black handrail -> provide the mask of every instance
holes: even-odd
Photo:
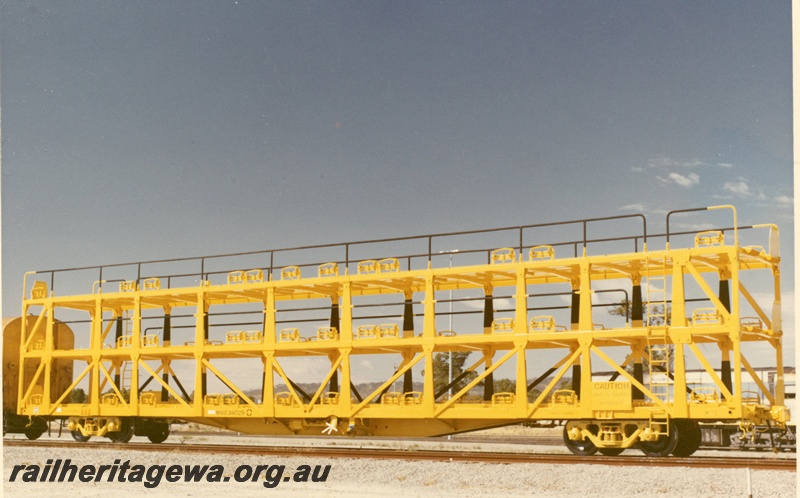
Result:
[[[412,259],[426,258],[428,266],[432,265],[433,257],[440,254],[433,254],[433,240],[450,237],[493,233],[512,230],[519,232],[519,248],[521,253],[524,246],[524,231],[539,228],[577,224],[582,226],[582,238],[549,244],[554,247],[573,246],[575,257],[579,257],[578,250],[582,246],[584,255],[588,244],[607,242],[634,241],[634,252],[639,252],[639,239],[646,245],[648,237],[653,238],[665,237],[668,244],[670,236],[700,233],[698,231],[671,232],[669,228],[669,216],[675,213],[706,210],[710,208],[697,208],[693,209],[671,211],[667,216],[667,229],[665,234],[648,235],[645,215],[635,214],[590,218],[586,219],[477,230],[366,240],[351,242],[299,246],[290,248],[250,251],[204,256],[152,260],[124,263],[44,270],[34,272],[40,274],[50,273],[50,290],[54,289],[55,273],[92,270],[99,270],[99,281],[102,288],[104,270],[136,265],[137,282],[142,279],[142,265],[200,261],[200,273],[185,273],[154,275],[159,278],[167,278],[169,287],[172,278],[185,278],[197,275],[202,281],[211,276],[223,274],[232,270],[223,270],[207,271],[206,260],[269,254],[269,266],[257,268],[268,272],[269,278],[273,278],[273,272],[277,269],[275,265],[275,257],[277,253],[293,252],[316,249],[337,248],[344,248],[344,260],[328,260],[316,263],[303,263],[298,267],[311,267],[324,263],[332,262],[344,264],[349,271],[349,265],[357,261],[351,261],[351,246],[396,242],[427,240],[427,253],[416,253],[396,256],[398,260],[405,259],[407,263],[407,269],[411,269]],[[592,223],[630,218],[640,218],[642,222],[642,234],[631,236],[588,238],[588,225]],[[462,249],[459,254],[467,254],[486,253],[489,261],[492,248]],[[724,232],[728,230],[736,230],[737,226],[720,229]],[[751,226],[744,226],[737,229],[754,228]]]

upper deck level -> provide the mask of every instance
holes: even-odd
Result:
[[[97,298],[102,294],[103,308],[131,310],[134,295],[141,297],[141,307],[171,308],[196,305],[201,298],[209,305],[247,303],[266,300],[268,288],[273,290],[276,301],[309,299],[342,295],[345,282],[351,296],[425,292],[426,279],[435,275],[435,290],[491,289],[516,286],[518,272],[524,272],[526,285],[565,283],[577,290],[582,276],[581,261],[588,261],[588,277],[591,281],[626,279],[638,284],[643,276],[672,275],[674,259],[690,253],[696,272],[729,274],[732,263],[740,270],[772,268],[780,263],[778,232],[776,225],[727,226],[701,231],[670,231],[670,217],[680,213],[733,208],[723,206],[669,212],[664,233],[648,234],[646,217],[638,214],[480,230],[318,245],[220,255],[38,271],[25,274],[24,306],[38,305],[49,299],[57,306],[93,312]],[[749,243],[741,245],[740,236]]]

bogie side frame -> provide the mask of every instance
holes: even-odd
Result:
[[[774,225],[738,227],[732,205],[670,212],[662,238],[664,249],[649,250],[645,217],[634,215],[500,229],[299,248],[345,251],[345,259],[316,265],[275,267],[274,258],[291,254],[290,250],[263,251],[267,266],[228,272],[225,282],[212,283],[213,274],[204,270],[210,258],[200,258],[199,286],[172,286],[181,274],[141,275],[151,262],[135,263],[136,279],[120,281],[118,291],[102,275],[113,267],[93,267],[100,272],[91,294],[59,296],[53,292],[55,274],[88,268],[26,273],[20,334],[17,414],[30,417],[67,418],[76,438],[130,432],[134,421],[146,421],[161,438],[164,421],[184,420],[262,434],[440,435],[533,420],[566,420],[564,440],[573,452],[614,451],[637,444],[654,452],[675,452],[676,433],[692,434],[681,442],[695,448],[697,421],[739,421],[745,431],[764,425],[784,427],[790,415],[784,407],[778,230]],[[486,263],[454,266],[436,268],[434,246],[449,237],[504,231],[519,231],[519,246],[471,251],[486,253]],[[437,329],[437,299],[444,292],[483,292],[483,327],[466,334]],[[677,213],[721,209],[733,211],[733,226],[697,234],[694,247],[670,248],[669,216]],[[476,373],[466,385],[452,392],[436,392],[433,375],[423,375],[421,389],[414,386],[413,368],[433,372],[436,353],[473,351],[480,358],[467,369]],[[282,303],[302,304],[317,299],[330,299],[331,322],[306,341],[296,329],[282,329],[276,315]],[[600,317],[592,298],[610,281],[630,290],[630,314],[624,326],[608,328],[596,325]],[[222,340],[209,340],[209,316],[242,305],[257,306],[264,314],[256,331],[229,330]],[[392,355],[399,364],[393,374],[371,392],[359,393],[352,376],[359,355]],[[358,326],[355,302],[372,296],[399,296],[395,325]],[[256,357],[262,366],[260,396],[248,395],[216,365],[217,361]],[[315,392],[304,392],[281,365],[290,357],[323,357],[329,365]],[[56,348],[53,339],[60,309],[85,314],[89,326],[80,348]],[[550,289],[561,284],[570,300],[570,323],[559,326],[552,317],[536,313],[537,288]],[[351,251],[365,244],[396,244],[427,240],[427,253],[358,261],[351,260]],[[775,353],[776,385],[769,387],[758,381],[743,347],[750,342],[768,346]],[[531,246],[523,243],[531,229],[571,224],[582,227],[584,238],[560,244]],[[642,233],[629,237],[587,239],[587,227],[618,219],[641,219]],[[740,278],[746,272],[767,272],[774,292],[771,310],[764,311]],[[171,342],[171,314],[194,314],[193,341]],[[698,390],[686,385],[686,364],[690,356],[705,369],[714,384]],[[630,252],[588,255],[589,243],[627,240],[633,246]],[[51,381],[57,362],[74,362],[74,377],[67,390]],[[767,231],[767,247],[739,246],[739,232],[746,229]],[[513,364],[513,389],[494,393],[493,372]],[[513,304],[503,318],[496,318],[492,299],[503,292]],[[143,316],[156,310],[164,321],[155,337],[143,324]],[[700,289],[706,307],[698,309],[685,293],[686,281]],[[755,398],[743,391],[742,372],[750,372],[760,391]],[[85,379],[89,380],[86,400],[78,404],[69,398],[74,388]],[[208,375],[215,376],[229,391],[224,394],[207,393]],[[177,378],[175,366],[190,361],[192,374]],[[596,382],[592,371],[615,371],[612,380]],[[722,363],[713,365],[706,352],[716,347]],[[421,313],[422,330],[415,330],[414,303]],[[614,348],[626,349],[622,361],[610,352]],[[741,316],[748,305],[753,317]]]

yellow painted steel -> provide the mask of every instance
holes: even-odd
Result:
[[[55,295],[44,282],[27,273],[22,311],[29,319],[20,321],[17,414],[66,417],[85,435],[113,432],[125,416],[195,421],[243,432],[269,434],[440,435],[531,420],[573,420],[564,436],[574,440],[589,439],[599,448],[625,447],[668,433],[670,419],[743,421],[744,426],[767,421],[784,425],[790,415],[783,405],[783,377],[778,375],[774,393],[760,383],[764,404],[742,396],[742,371],[753,371],[741,345],[758,342],[773,349],[778,372],[782,372],[779,253],[775,225],[758,225],[769,229],[768,251],[756,246],[739,247],[737,229],[731,246],[720,231],[698,233],[693,246],[631,252],[596,255],[579,255],[561,258],[551,245],[492,249],[485,264],[434,268],[428,259],[427,268],[401,268],[402,257],[325,263],[303,276],[300,266],[231,271],[224,283],[214,284],[204,279],[195,286],[174,287],[157,277],[120,282],[118,290],[108,291],[99,280],[88,295]],[[468,334],[436,329],[436,292],[483,292],[487,299],[505,288],[514,307],[512,317],[499,317]],[[638,316],[621,328],[598,326],[599,312],[592,308],[596,283],[615,280],[624,288],[646,285],[645,318]],[[407,303],[415,295],[423,309],[422,331],[392,324],[354,325],[354,299],[395,295]],[[452,395],[434,393],[433,366],[437,352],[476,352],[480,357],[468,370],[478,374]],[[276,319],[278,304],[290,302],[300,305],[317,299],[332,299],[336,322],[306,334],[297,327],[281,328]],[[557,323],[553,316],[529,313],[528,299],[533,289],[550,284],[563,284],[573,291],[573,324]],[[395,372],[370,393],[355,394],[352,374],[360,355],[401,355]],[[233,326],[219,342],[208,338],[208,312],[224,312],[246,304],[263,310],[263,329],[246,331]],[[166,316],[180,310],[195,315],[193,340],[177,343],[146,332],[142,322],[154,310]],[[323,357],[330,362],[314,393],[302,393],[281,364],[290,357]],[[81,314],[90,322],[86,348],[58,347],[53,342],[56,314],[63,310]],[[262,363],[260,399],[248,394],[217,367],[218,361],[256,358]],[[763,310],[739,279],[744,272],[766,274],[773,282],[772,310]],[[514,391],[475,396],[474,391],[499,368],[513,364]],[[690,356],[705,369],[715,385],[687,391],[686,358]],[[732,362],[731,383],[700,347],[715,344]],[[424,366],[422,389],[395,390],[412,368]],[[528,383],[546,365],[554,372],[538,395],[529,399]],[[688,315],[685,288],[690,281],[708,301]],[[69,386],[51,373],[61,363],[75,364],[75,377]],[[707,278],[731,282],[729,304],[710,288]],[[79,404],[68,399],[72,390],[88,377],[87,401]],[[215,376],[230,393],[205,393],[206,375]],[[192,364],[194,374],[175,381],[175,364]],[[615,371],[614,382],[594,382],[592,371]],[[531,364],[528,353],[557,356],[559,361]],[[630,348],[624,362],[613,360],[609,348]],[[648,380],[629,370],[648,360]],[[573,389],[558,388],[573,369]],[[742,316],[741,303],[746,302],[756,316]],[[120,331],[123,320],[131,326],[114,339],[114,325]],[[286,389],[276,393],[276,376]],[[156,390],[142,388],[145,378]]]

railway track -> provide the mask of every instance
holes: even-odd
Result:
[[[636,455],[610,457],[597,455],[583,458],[574,455],[495,452],[452,450],[365,448],[345,448],[203,444],[165,444],[131,443],[120,445],[108,442],[94,443],[78,443],[59,441],[38,441],[4,440],[3,444],[7,446],[37,448],[57,448],[79,451],[91,449],[118,449],[122,448],[139,451],[151,451],[181,453],[204,453],[250,455],[296,456],[327,458],[408,459],[431,461],[452,461],[492,463],[593,464],[620,466],[716,468],[748,468],[756,470],[773,470],[796,471],[797,464],[795,458],[707,457],[679,458],[675,457],[657,458]]]
[[[522,435],[489,435],[458,434],[450,436],[453,442],[461,443],[492,444],[552,446],[563,447],[564,443],[562,436]],[[226,432],[187,432],[173,431],[174,436],[211,438],[224,437],[234,438],[243,437],[253,437],[249,435]],[[358,438],[362,440],[381,441],[428,442],[443,442],[447,436],[431,437],[390,437],[372,438],[367,436]],[[758,453],[771,450],[769,448],[760,448],[756,450],[741,449],[728,446],[711,445],[707,446],[701,445],[698,450],[725,452],[745,452],[752,451]],[[271,435],[269,439],[288,440],[296,439],[298,436],[276,435]],[[778,453],[794,453],[794,450],[778,448]],[[339,437],[326,438],[321,436],[321,440],[334,441]]]

